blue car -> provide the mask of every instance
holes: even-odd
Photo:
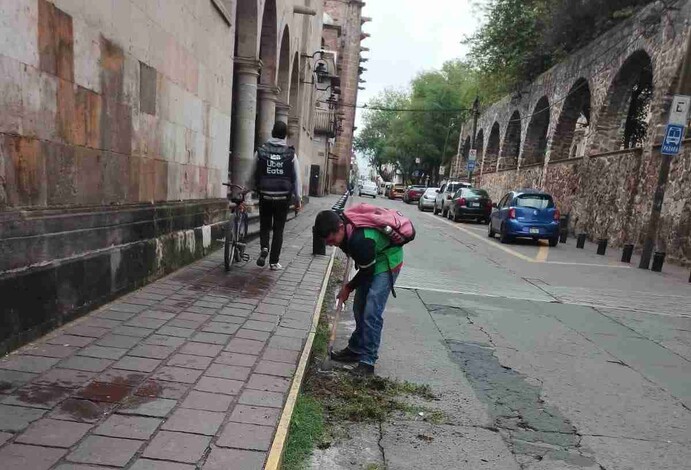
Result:
[[[496,233],[500,233],[500,242],[505,243],[510,243],[516,238],[531,238],[535,240],[547,239],[552,247],[557,246],[559,238],[560,214],[551,195],[535,190],[519,190],[510,192],[503,197],[494,207],[488,227],[488,236],[493,239]]]

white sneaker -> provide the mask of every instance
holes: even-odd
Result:
[[[283,269],[283,267],[280,263],[276,263],[274,264],[270,264],[270,269],[276,271],[274,270],[279,270]]]

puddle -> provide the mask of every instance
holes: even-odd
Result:
[[[71,392],[66,389],[54,386],[29,386],[16,391],[5,400],[5,403],[24,405],[42,408],[51,408]]]
[[[554,460],[561,460],[577,466],[588,467],[597,465],[590,451],[580,446],[581,437],[572,423],[555,408],[545,403],[541,398],[540,387],[527,383],[525,376],[510,368],[501,365],[492,348],[484,344],[447,340],[453,359],[462,369],[479,399],[487,405],[496,427],[515,455],[522,455],[541,460],[547,457]]]
[[[78,392],[77,396],[89,400],[111,403],[117,403],[123,400],[133,389],[123,384],[95,382],[91,382],[88,386]]]
[[[70,398],[61,404],[54,416],[55,418],[73,420],[90,423],[96,422],[106,415],[112,407],[112,404],[102,403],[98,403],[80,399]]]

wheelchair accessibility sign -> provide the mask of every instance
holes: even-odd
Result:
[[[661,152],[664,155],[674,156],[679,154],[684,134],[685,129],[683,125],[673,124],[668,124],[666,128],[665,135],[662,145]]]

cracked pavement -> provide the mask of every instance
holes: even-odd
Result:
[[[615,259],[617,252],[605,257],[574,248],[573,241],[548,250],[547,263],[529,262],[497,247],[498,242],[486,239],[482,224],[453,224],[396,201],[376,202],[402,211],[414,221],[419,235],[406,249],[405,266],[397,284],[398,299],[390,299],[385,316],[384,333],[377,374],[431,386],[439,398],[430,406],[444,412],[444,423],[435,425],[410,416],[397,418],[365,433],[351,428],[348,434],[358,436],[349,452],[345,443],[339,445],[349,459],[338,460],[339,448],[317,452],[312,468],[362,468],[372,462],[389,469],[437,468],[558,470],[565,469],[625,470],[686,468],[691,457],[691,310],[688,305],[691,291],[682,271],[670,266],[663,275],[622,267]],[[542,248],[528,242],[508,248],[532,260]],[[339,328],[337,348],[344,343],[352,323],[346,313]],[[358,460],[356,448],[369,440],[380,450]],[[320,457],[329,453],[330,465],[319,467]]]

